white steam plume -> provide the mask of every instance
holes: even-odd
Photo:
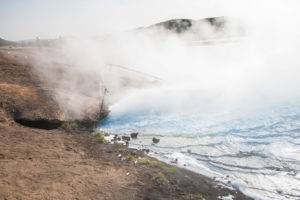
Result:
[[[300,49],[300,31],[297,25],[300,21],[300,17],[295,10],[296,1],[269,1],[257,7],[254,3],[247,3],[247,7],[233,1],[225,7],[227,12],[233,7],[232,12],[235,17],[241,20],[246,28],[246,37],[238,38],[239,42],[206,46],[193,45],[194,35],[193,31],[182,34],[172,34],[164,29],[153,27],[146,30],[127,32],[105,37],[89,39],[71,39],[64,42],[58,50],[42,53],[38,59],[46,67],[41,71],[44,79],[55,83],[56,97],[59,103],[80,117],[86,110],[86,100],[78,98],[78,95],[92,98],[97,100],[101,97],[98,80],[103,79],[110,92],[109,105],[115,104],[114,109],[129,111],[126,107],[133,110],[138,107],[148,106],[152,109],[162,109],[166,111],[192,111],[209,113],[213,110],[229,109],[233,107],[250,108],[299,98],[300,90],[299,68],[300,60],[297,54]],[[130,88],[137,88],[144,81],[135,74],[134,78],[126,72],[119,70],[113,72],[108,70],[107,64],[114,64],[123,66],[155,76],[162,79],[162,87],[157,87],[141,92],[136,92],[120,103],[116,105],[116,101],[124,94],[124,79],[133,80]],[[202,34],[206,36],[216,34],[210,25],[199,27]],[[65,73],[60,77],[55,73],[49,73],[57,63]],[[153,81],[149,79],[147,85]]]

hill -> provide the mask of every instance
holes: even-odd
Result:
[[[0,46],[15,46],[18,44],[16,43],[11,41],[5,40],[1,38],[0,39]]]
[[[147,27],[141,28],[138,30],[150,32],[154,34],[163,35],[167,35],[174,34],[179,36],[185,40],[198,40],[217,39],[242,36],[245,34],[245,30],[240,21],[234,18],[227,17],[221,16],[223,17],[217,17],[205,18],[197,20],[189,19],[173,19],[154,24]]]

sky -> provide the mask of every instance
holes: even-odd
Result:
[[[185,18],[198,19],[206,17],[236,15],[245,14],[245,11],[253,15],[256,9],[259,9],[262,4],[270,3],[283,2],[283,0],[201,0],[0,0],[0,37],[9,40],[18,40],[33,39],[37,37],[44,39],[49,38],[56,38],[60,36],[77,36],[81,37],[92,36],[97,36],[117,32],[129,30],[137,27],[150,25],[159,22],[175,18]]]
[[[115,32],[124,31],[142,26],[147,26],[162,21],[174,18],[189,18],[198,19],[213,16],[222,16],[233,12],[228,12],[228,7],[227,1],[209,0],[129,0],[0,0],[0,37],[9,40],[19,40],[32,39],[37,37],[42,38],[56,38],[60,36],[96,36]]]

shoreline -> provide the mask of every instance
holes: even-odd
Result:
[[[228,189],[218,186],[218,183],[207,177],[179,167],[170,165],[160,161],[147,155],[142,151],[130,148],[125,145],[113,144],[101,144],[95,136],[89,130],[77,129],[66,130],[62,128],[51,130],[43,130],[24,127],[17,124],[13,124],[6,126],[0,123],[1,151],[0,167],[1,175],[1,198],[14,199],[14,198],[29,199],[51,198],[60,199],[68,199],[72,198],[85,199],[94,199],[91,197],[97,197],[97,199],[221,199],[218,197],[223,197],[234,196],[234,199],[252,199],[237,191]],[[72,193],[67,191],[74,191],[79,189],[79,191]],[[15,145],[13,148],[11,144]]]
[[[207,171],[200,171],[201,169],[190,166],[188,161],[179,162],[181,161],[180,157],[174,156],[172,160],[170,157],[166,157],[165,155],[153,150],[151,147],[153,146],[155,150],[155,145],[159,145],[160,142],[156,143],[150,141],[151,138],[156,138],[159,140],[167,138],[167,140],[173,137],[159,134],[149,134],[145,136],[140,133],[138,133],[137,137],[133,138],[130,134],[126,133],[123,134],[119,132],[115,133],[107,131],[102,131],[104,133],[107,142],[109,142],[112,144],[117,143],[125,145],[126,141],[120,138],[124,136],[130,138],[130,142],[125,146],[130,149],[135,149],[144,152],[146,156],[154,159],[164,163],[169,166],[185,170],[199,175],[205,178],[214,184],[214,186],[220,187],[224,189],[228,189],[233,191],[237,191],[248,197],[249,199],[256,198],[260,199],[260,196],[253,194],[249,191],[245,190],[244,191],[240,190],[239,185],[230,184],[234,181],[232,181],[227,179],[229,175],[224,174],[223,173],[224,177],[219,177],[211,173],[211,174]],[[112,139],[110,138],[116,138],[116,136],[119,137],[120,141]],[[142,140],[147,140],[147,142],[141,144]],[[237,198],[231,194],[233,199]],[[101,131],[98,126],[97,130]],[[183,137],[181,136],[174,136],[177,137]],[[149,143],[146,146],[145,143]],[[187,152],[191,150],[188,149]],[[135,141],[135,143],[131,143]],[[163,148],[165,147],[160,147]]]
[[[147,155],[141,151],[117,144],[103,144],[92,134],[94,130],[83,125],[88,124],[95,124],[98,119],[99,113],[88,113],[88,117],[83,120],[67,120],[54,100],[50,89],[40,81],[32,67],[31,56],[34,52],[28,52],[21,50],[8,54],[6,50],[0,50],[0,59],[0,112],[0,185],[0,199],[142,199],[217,199],[231,195],[238,199],[251,199],[240,192],[219,187],[215,181],[202,175],[177,167],[169,165]],[[29,127],[38,124],[38,128]],[[61,127],[63,123],[67,123],[65,127]],[[25,123],[19,123],[21,118]]]

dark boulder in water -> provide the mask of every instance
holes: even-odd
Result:
[[[130,141],[130,137],[128,136],[122,136],[122,140],[125,141]]]
[[[148,153],[151,151],[148,149],[142,149],[143,152]]]
[[[130,137],[131,135],[131,138],[136,139],[138,135],[137,131],[136,133],[131,133]]]
[[[152,143],[157,143],[161,140],[160,139],[153,137],[152,141],[154,142]]]

